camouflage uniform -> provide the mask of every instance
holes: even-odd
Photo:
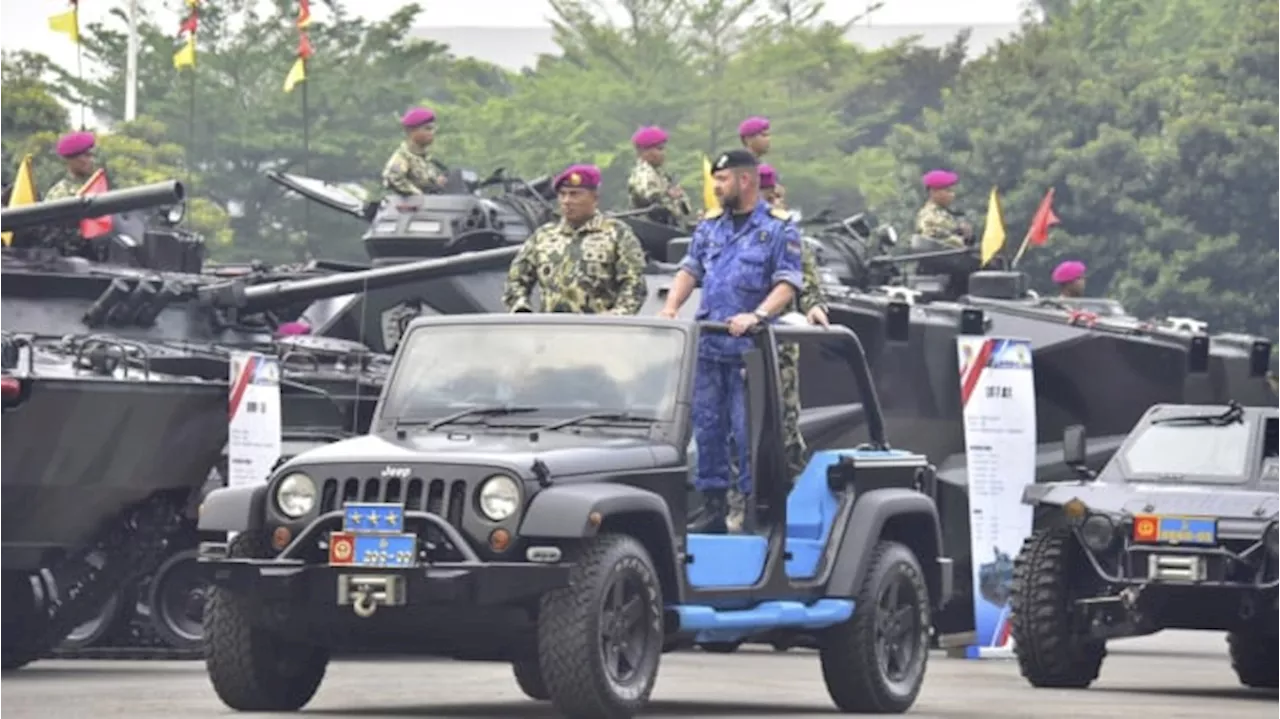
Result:
[[[70,176],[64,176],[44,193],[41,201],[48,201],[76,196],[79,191],[87,180],[78,180]]]
[[[540,292],[542,311],[590,314],[637,314],[648,296],[644,275],[645,259],[639,240],[626,224],[598,213],[576,230],[563,221],[544,224],[524,244],[510,266],[503,296],[504,304],[509,311],[532,311],[530,294],[536,284]]]
[[[966,246],[965,232],[962,228],[960,219],[950,211],[932,201],[928,201],[916,215],[916,235],[932,239],[961,249]]]
[[[384,187],[393,192],[404,195],[426,194],[439,192],[443,183],[443,174],[431,160],[430,154],[424,149],[419,151],[406,141],[399,146],[385,165],[382,177]]]
[[[780,388],[783,402],[783,425],[785,452],[790,480],[794,481],[804,469],[806,464],[805,457],[806,447],[799,426],[800,403],[798,369],[800,349],[796,343],[785,343],[778,347],[778,361]],[[825,307],[814,252],[805,244],[802,249],[801,261],[803,277],[803,289],[790,309],[805,315],[816,307]]]
[[[637,162],[628,179],[628,190],[633,210],[656,206],[667,209],[676,225],[684,225],[688,223],[692,210],[686,197],[682,194],[678,197],[672,197],[669,191],[678,187],[672,178],[642,159]]]

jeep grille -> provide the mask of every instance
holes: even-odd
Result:
[[[322,484],[320,513],[338,510],[348,501],[402,503],[406,510],[427,512],[443,517],[453,527],[460,527],[467,496],[467,481],[460,479],[426,479],[414,477],[408,479],[390,478],[326,478]]]

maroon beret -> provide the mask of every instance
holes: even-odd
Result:
[[[752,116],[741,122],[738,128],[739,137],[743,138],[753,136],[770,129],[770,123],[768,119],[760,116]]]
[[[56,143],[56,153],[63,158],[70,158],[81,154],[95,147],[96,142],[93,134],[89,132],[74,132],[63,135]]]
[[[642,150],[652,148],[663,144],[668,141],[668,134],[662,128],[655,126],[643,127],[637,130],[632,137],[632,141],[635,147]]]
[[[434,122],[436,116],[432,110],[424,107],[416,107],[410,109],[402,116],[401,121],[402,126],[406,128],[415,128],[430,123]]]
[[[761,164],[758,168],[761,189],[767,189],[775,187],[777,183],[777,173],[769,164]]]
[[[954,185],[958,182],[958,176],[953,172],[947,170],[935,169],[924,174],[922,178],[922,183],[926,189],[942,189],[950,187]]]
[[[569,167],[557,176],[553,183],[553,187],[557,190],[564,186],[595,190],[599,188],[601,181],[601,172],[595,165],[577,164]]]

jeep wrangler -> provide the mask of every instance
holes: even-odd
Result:
[[[1277,408],[1276,407],[1157,405],[1149,409],[1096,477],[1085,466],[1084,428],[1069,426],[1064,435],[1064,459],[1081,474],[1081,480],[1030,485],[1024,492],[1023,502],[1034,507],[1037,531],[1025,542],[1015,563],[1011,601],[1014,648],[1022,675],[1036,687],[1085,688],[1097,678],[1108,638],[1147,635],[1166,628],[1226,631],[1230,657],[1240,682],[1251,687],[1277,687],[1277,610],[1278,561]]]
[[[756,496],[749,503],[749,531],[730,536],[687,533],[691,396],[699,335],[727,327],[653,318],[526,314],[435,317],[414,320],[397,353],[368,434],[305,452],[280,466],[264,485],[215,490],[202,505],[200,529],[236,533],[232,541],[201,546],[213,585],[205,616],[208,674],[224,704],[242,711],[291,711],[304,707],[318,688],[331,656],[352,652],[410,654],[511,662],[520,689],[570,717],[631,717],[647,704],[663,651],[771,640],[788,632],[819,636],[822,675],[834,704],[848,712],[902,713],[913,705],[925,676],[931,611],[951,595],[951,562],[942,552],[932,468],[922,456],[889,449],[862,345],[850,330],[782,327],[758,331],[746,361]],[[849,421],[865,421],[871,442],[853,450],[816,452],[795,485],[786,474],[775,341],[816,342],[847,363],[863,402],[845,409]]]

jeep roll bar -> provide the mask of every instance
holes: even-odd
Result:
[[[802,345],[836,345],[837,353],[848,365],[858,389],[866,420],[870,443],[876,449],[888,449],[881,406],[869,368],[864,348],[858,336],[849,328],[837,325],[829,327],[786,325],[759,325],[749,334],[759,347],[763,341],[768,343],[767,347],[776,347],[776,342],[792,342]],[[696,323],[702,332],[725,334],[729,332],[727,323],[702,321]]]

